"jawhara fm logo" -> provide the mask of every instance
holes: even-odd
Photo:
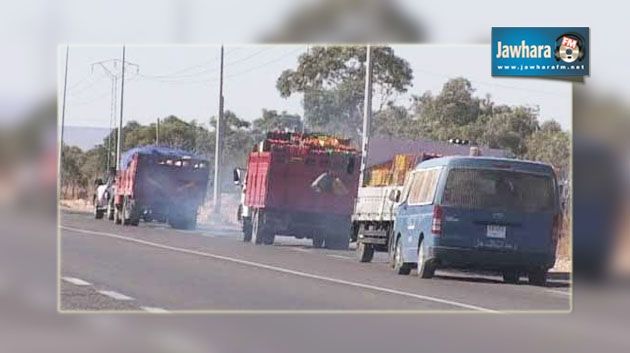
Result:
[[[560,36],[556,39],[556,43],[555,56],[556,61],[562,61],[566,63],[572,63],[578,61],[582,61],[586,53],[586,49],[584,43],[584,41],[581,36],[575,33],[567,33]]]

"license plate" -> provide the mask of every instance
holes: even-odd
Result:
[[[487,225],[487,234],[486,234],[488,238],[496,238],[505,239],[506,237],[506,226],[492,225]]]

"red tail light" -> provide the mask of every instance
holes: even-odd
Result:
[[[431,232],[436,235],[440,235],[442,232],[442,228],[443,210],[441,206],[437,205],[433,207],[433,215],[431,228]]]

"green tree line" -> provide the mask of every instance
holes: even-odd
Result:
[[[387,136],[409,139],[425,138],[442,141],[452,138],[466,139],[475,144],[504,149],[513,157],[547,162],[555,166],[562,174],[567,175],[570,161],[570,134],[555,121],[541,118],[538,106],[510,106],[494,102],[491,96],[477,97],[471,80],[461,77],[447,80],[439,92],[426,92],[412,95],[412,102],[407,106],[396,104],[397,99],[412,88],[413,71],[407,61],[398,57],[390,47],[378,47],[373,49],[373,73],[375,105],[371,134],[375,136]],[[353,139],[354,143],[359,147],[362,122],[366,48],[359,46],[314,47],[299,57],[297,66],[283,71],[278,77],[276,86],[280,96],[287,97],[296,94],[303,94],[304,117],[274,110],[263,110],[261,116],[250,123],[230,111],[225,111],[224,150],[222,163],[225,173],[220,179],[229,184],[231,167],[245,165],[248,153],[268,130],[282,130],[322,132]],[[62,186],[68,191],[76,187],[86,189],[91,181],[105,173],[108,145],[115,151],[117,131],[113,130],[101,143],[87,151],[65,145],[62,163]],[[184,149],[200,155],[212,161],[214,157],[216,117],[211,118],[207,124],[194,120],[187,122],[175,116],[168,116],[159,122],[159,144]],[[156,123],[144,125],[130,120],[123,128],[123,151],[133,147],[156,143]]]

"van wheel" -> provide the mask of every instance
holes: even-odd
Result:
[[[394,270],[397,274],[402,275],[408,275],[411,271],[411,263],[405,263],[403,258],[402,241],[398,238],[396,245],[394,256]]]
[[[421,240],[418,252],[418,261],[417,268],[418,276],[425,279],[433,277],[435,272],[435,266],[432,260],[426,258],[426,250],[424,241]]]
[[[366,244],[362,242],[358,242],[357,247],[357,256],[360,262],[371,262],[373,258],[374,252],[374,247],[370,244]]]
[[[518,284],[520,279],[520,275],[519,271],[515,270],[506,270],[502,272],[504,282],[510,284]]]
[[[535,270],[530,270],[528,273],[528,280],[531,285],[541,286],[545,286],[547,282],[547,277],[548,271],[544,269],[533,269]]]

